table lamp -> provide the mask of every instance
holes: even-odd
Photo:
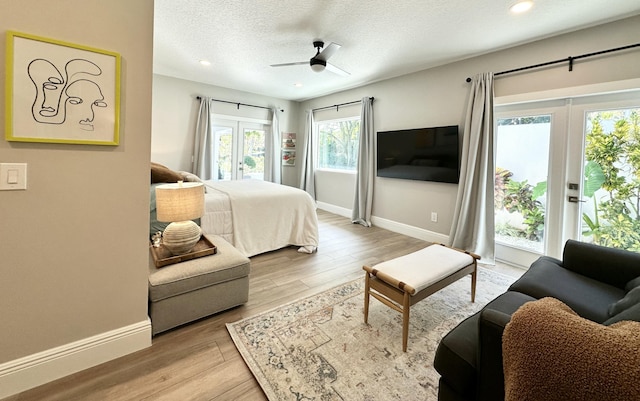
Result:
[[[201,228],[191,220],[201,217],[204,213],[204,185],[199,182],[185,182],[179,181],[176,183],[164,184],[156,186],[156,208],[158,221],[171,223],[164,229],[162,243],[165,248],[174,255],[182,255],[189,252],[201,238]]]

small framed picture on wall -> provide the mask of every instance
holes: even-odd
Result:
[[[296,147],[296,134],[294,133],[287,133],[283,135],[283,141],[282,148],[285,149],[295,149]]]
[[[295,166],[296,151],[294,150],[283,150],[282,155],[282,165],[285,166]]]

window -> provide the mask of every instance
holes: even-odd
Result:
[[[360,117],[346,119],[322,121],[316,123],[316,132],[318,132],[318,168],[340,170],[355,171],[357,166],[359,137],[360,131]]]

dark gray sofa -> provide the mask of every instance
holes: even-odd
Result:
[[[434,366],[441,376],[439,384],[439,401],[483,400],[492,401],[504,399],[504,377],[502,367],[502,334],[513,313],[526,302],[546,297],[558,298],[582,317],[601,324],[609,325],[622,320],[640,321],[640,254],[570,240],[565,244],[562,260],[545,256],[541,257],[504,293],[489,303],[479,312],[463,321],[442,339],[436,352]]]

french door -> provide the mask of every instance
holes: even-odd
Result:
[[[214,179],[223,180],[232,180],[253,179],[264,180],[267,137],[270,133],[269,127],[264,124],[252,122],[218,119],[213,120],[213,136],[212,157],[215,171],[213,175]]]
[[[561,258],[564,243],[568,238],[628,249],[640,250],[640,220],[638,212],[640,204],[640,91],[601,95],[497,107],[496,113],[496,166],[495,187],[496,259],[527,267],[542,254]]]

